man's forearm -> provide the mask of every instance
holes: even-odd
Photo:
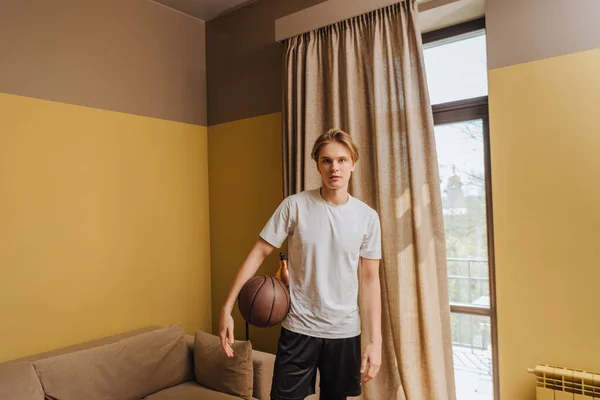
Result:
[[[236,298],[244,285],[249,279],[253,277],[256,272],[263,262],[266,257],[274,248],[270,245],[261,239],[260,238],[248,255],[242,266],[238,272],[229,292],[226,300],[221,311],[223,313],[230,315],[235,305]]]
[[[369,336],[370,343],[371,342],[381,343],[382,338],[381,327],[381,295],[380,282],[378,274],[374,276],[365,277],[363,281],[363,293],[365,310],[368,322]]]

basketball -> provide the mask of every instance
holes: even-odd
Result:
[[[281,322],[285,317],[289,310],[290,304],[290,299],[288,290],[282,281],[272,276],[268,275],[262,275],[251,278],[242,288],[238,297],[238,307],[244,319],[250,324],[257,327],[271,327]]]

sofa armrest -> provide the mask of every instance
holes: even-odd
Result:
[[[260,400],[270,400],[270,395],[275,359],[275,355],[257,350],[253,350],[254,387],[253,393],[253,397]]]

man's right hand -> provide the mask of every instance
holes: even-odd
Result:
[[[219,334],[221,341],[222,346],[225,352],[228,357],[233,357],[234,354],[232,346],[234,342],[234,321],[230,313],[223,312],[220,317]]]

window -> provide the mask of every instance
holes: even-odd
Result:
[[[488,95],[487,85],[486,37],[485,31],[478,30],[467,34],[427,44],[424,54],[428,79],[430,98],[432,104],[438,104],[484,96]]]
[[[447,257],[449,301],[452,313],[451,320],[454,367],[458,400],[498,400],[497,335],[494,270],[489,142],[485,21],[481,19],[423,35],[424,53],[429,91],[434,117],[436,146],[440,178]]]

